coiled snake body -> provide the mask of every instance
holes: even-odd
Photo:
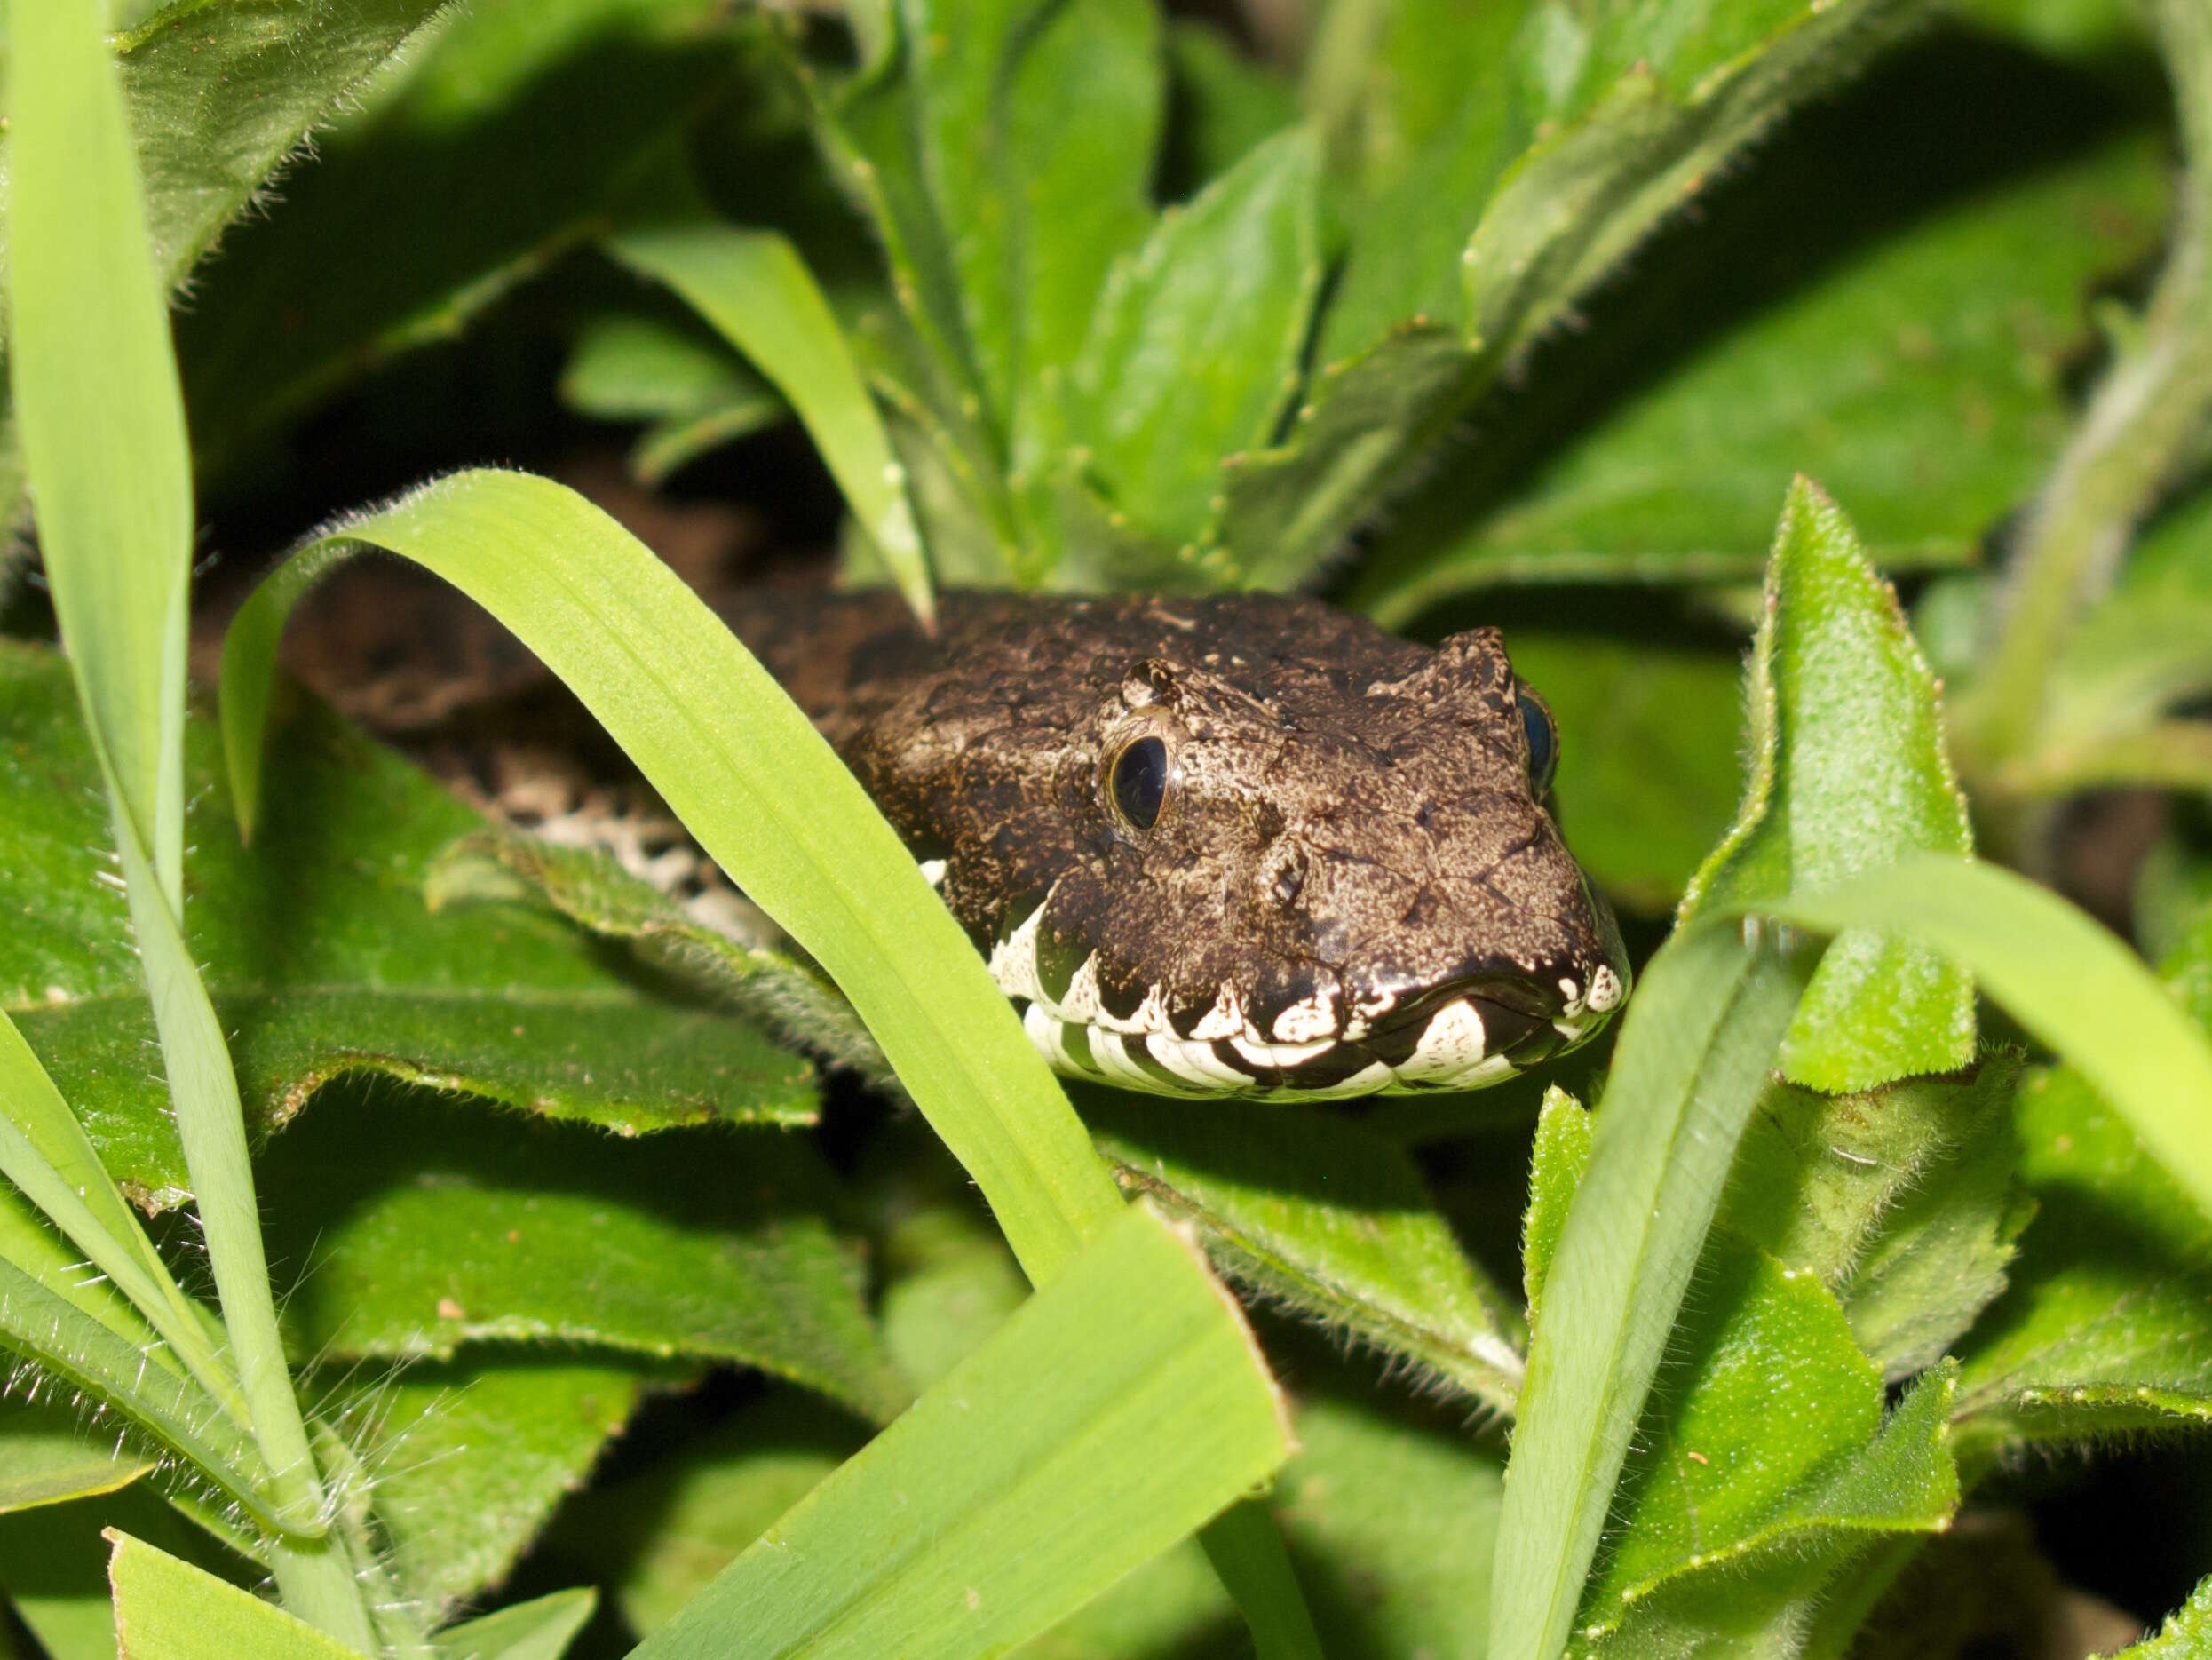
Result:
[[[1483,1086],[1588,1038],[1626,996],[1627,966],[1611,919],[1565,846],[1547,805],[1554,732],[1548,710],[1515,675],[1498,633],[1481,629],[1422,647],[1314,601],[1260,595],[1087,600],[947,592],[935,638],[924,635],[892,594],[747,594],[721,607],[733,628],[799,702],[861,780],[981,950],[1043,1054],[1062,1073],[1167,1094],[1315,1098]]]

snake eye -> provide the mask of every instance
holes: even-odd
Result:
[[[1169,776],[1169,756],[1165,742],[1156,735],[1137,738],[1122,748],[1112,765],[1108,790],[1117,814],[1129,826],[1139,830],[1150,830],[1157,822],[1165,801]]]
[[[1529,776],[1533,793],[1540,802],[1550,791],[1557,763],[1558,745],[1556,727],[1547,705],[1531,690],[1524,686],[1517,686],[1516,697],[1527,743]]]

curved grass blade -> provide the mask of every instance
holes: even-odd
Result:
[[[1494,1660],[1550,1660],[1564,1648],[1628,1446],[1724,1184],[1733,1153],[1796,1005],[1796,981],[1771,945],[1747,949],[1732,930],[1705,929],[1675,938],[1654,958],[1629,1009],[1596,1124],[1590,1164],[1563,1225],[1544,1279],[1544,1303],[1534,1324],[1494,1550],[1489,1652]]]
[[[856,517],[916,615],[928,625],[934,615],[927,564],[900,464],[840,328],[818,286],[789,241],[779,233],[705,222],[631,230],[609,240],[607,249],[633,269],[670,287],[736,347],[787,398],[812,436]]]
[[[892,1426],[810,1494],[635,1652],[639,1660],[852,1656],[951,1656],[998,1654],[1036,1634],[1229,1505],[1281,1465],[1291,1447],[1281,1402],[1263,1375],[1235,1306],[1202,1271],[1198,1248],[1141,1204],[1126,1209],[1056,1281],[1027,1301],[978,1352],[956,1366]]]
[[[2205,1211],[2212,1216],[2212,1046],[2129,948],[2065,901],[2014,873],[1989,865],[1922,854],[1827,891],[1759,904],[1760,910],[1801,927],[1829,933],[1853,926],[1875,926],[1914,934],[1975,974],[1987,995],[2089,1080]]]
[[[828,971],[860,1012],[924,1115],[978,1183],[1032,1280],[1042,1285],[1122,1203],[1082,1127],[966,939],[877,810],[795,704],[687,587],[629,533],[583,498],[549,480],[479,470],[447,477],[383,510],[328,529],[258,589],[234,621],[222,663],[222,723],[240,822],[250,828],[260,799],[260,755],[279,637],[292,604],[336,561],[364,543],[394,551],[450,581],[506,624],[584,702],[715,860]]]

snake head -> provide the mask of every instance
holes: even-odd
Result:
[[[1223,650],[1196,628],[1190,647],[1135,660],[1065,746],[1058,782],[1074,855],[1038,904],[1012,917],[991,953],[999,983],[1024,1003],[1031,1035],[1060,1069],[1164,1092],[1324,1095],[1478,1086],[1497,1081],[1590,1037],[1626,996],[1629,972],[1617,932],[1561,838],[1547,798],[1556,735],[1548,709],[1518,677],[1494,630],[1460,633],[1431,651],[1372,633],[1385,675],[1349,671],[1344,652]]]

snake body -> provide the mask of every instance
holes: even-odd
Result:
[[[937,632],[926,635],[889,592],[744,595],[723,613],[852,766],[989,963],[1038,1048],[1058,1072],[1166,1094],[1314,1098],[1479,1086],[1501,1080],[1590,1037],[1627,994],[1627,968],[1616,932],[1562,840],[1547,804],[1550,715],[1515,674],[1498,633],[1479,629],[1426,648],[1314,601],[1261,595],[1088,600],[954,592],[942,596]]]

